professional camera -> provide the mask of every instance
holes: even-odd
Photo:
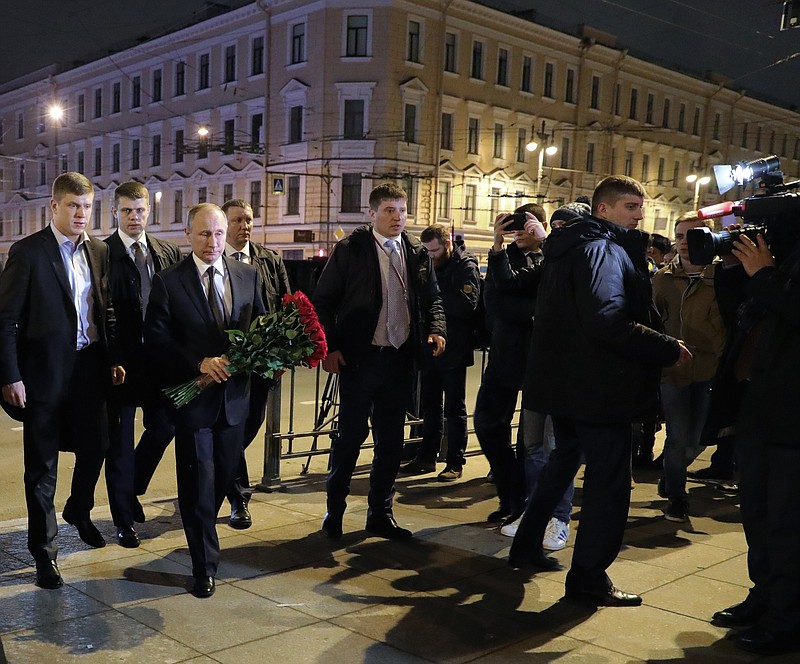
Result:
[[[698,217],[704,220],[732,214],[743,219],[744,223],[741,229],[716,232],[704,227],[691,229],[687,232],[687,238],[690,261],[697,266],[711,263],[715,256],[730,254],[734,243],[743,234],[755,241],[757,235],[762,233],[777,261],[787,256],[800,240],[800,196],[790,191],[800,187],[800,181],[784,183],[778,156],[773,156],[735,165],[714,166],[714,171],[720,193],[724,194],[736,185],[742,185],[758,177],[760,193],[737,202],[729,201],[698,210]]]

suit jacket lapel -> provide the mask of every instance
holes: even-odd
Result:
[[[230,324],[231,328],[238,328],[242,329],[240,325],[241,309],[242,303],[246,301],[246,295],[244,291],[244,282],[242,272],[239,268],[239,265],[235,265],[234,269],[230,268],[236,261],[230,261],[226,258],[223,258],[229,275],[231,291],[231,303]]]
[[[191,254],[184,260],[180,278],[189,299],[205,322],[215,333],[219,334],[217,326],[210,309],[205,291],[203,290],[194,260]]]
[[[47,228],[42,231],[43,243],[48,259],[56,274],[57,279],[69,301],[73,302],[73,295],[64,263],[57,241],[51,229]]]

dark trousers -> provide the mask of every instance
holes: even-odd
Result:
[[[244,422],[234,426],[219,422],[212,427],[197,429],[188,428],[180,425],[176,426],[176,468],[178,487],[178,501],[183,525],[191,557],[193,577],[216,576],[220,554],[219,540],[216,530],[216,518],[241,456]]]
[[[512,422],[520,390],[483,383],[480,388],[477,396],[474,417],[475,432],[482,450],[489,462],[500,502],[500,510],[509,515],[521,513],[525,506],[526,492],[524,465],[524,446],[522,442],[522,422],[518,430],[516,449],[512,446]]]
[[[742,521],[748,546],[748,572],[753,585],[749,600],[767,609],[761,624],[770,631],[790,631],[797,634],[800,629],[800,508],[800,448],[774,446],[756,434],[750,435],[742,433],[737,437],[736,450],[739,472],[739,493]]]
[[[23,438],[24,452],[24,482],[28,516],[28,548],[35,560],[42,562],[56,559],[58,548],[55,542],[57,528],[54,501],[56,487],[59,450],[75,451],[75,460],[70,495],[63,509],[73,517],[86,518],[94,505],[94,491],[99,478],[107,445],[107,424],[105,408],[105,390],[110,381],[110,368],[106,365],[99,344],[93,344],[83,350],[76,352],[76,359],[68,390],[60,399],[45,403],[35,401],[30,394],[26,406]]]
[[[146,492],[150,482],[170,442],[175,435],[174,416],[174,410],[168,405],[158,405],[143,409],[143,422],[145,430],[134,450],[134,472],[133,477],[135,495],[142,495]]]
[[[574,478],[584,454],[586,464],[578,534],[575,543],[571,567],[566,580],[566,586],[587,589],[605,589],[611,585],[606,571],[619,553],[627,520],[630,498],[630,463],[631,445],[630,424],[605,424],[584,422],[563,417],[552,417],[556,446],[541,474],[535,491],[528,503],[511,548],[511,556],[520,560],[540,552],[546,526],[569,484]]]
[[[142,407],[144,431],[135,452],[134,445],[134,431],[136,407],[117,403],[112,398],[108,406],[109,430],[109,447],[106,457],[105,474],[111,512],[114,524],[119,528],[133,525],[133,507],[135,496],[145,491],[138,491],[136,465],[138,448],[144,445],[148,452],[158,449],[156,464],[152,466],[153,472],[164,451],[174,436],[174,427],[169,418],[169,411],[166,405],[155,404]],[[152,471],[144,484],[145,490],[152,475]]]
[[[439,453],[444,429],[444,418],[447,423],[447,454],[446,463],[448,468],[462,469],[465,462],[465,452],[467,444],[467,416],[465,399],[466,383],[466,367],[447,370],[428,370],[421,372],[421,402],[423,418],[421,446],[417,456],[424,461],[435,462]]]
[[[268,397],[271,389],[276,381],[263,379],[256,375],[252,375],[250,383],[250,397],[249,412],[244,427],[243,449],[236,473],[227,493],[228,500],[232,503],[246,503],[250,498],[251,494],[249,480],[249,473],[246,461],[245,451],[255,438],[264,422]]]
[[[401,462],[406,411],[409,399],[411,380],[411,362],[405,346],[399,350],[372,346],[367,352],[361,363],[356,367],[344,369],[340,376],[339,437],[334,441],[331,452],[331,469],[327,482],[327,509],[330,514],[341,515],[346,507],[346,499],[350,491],[350,481],[358,459],[360,449],[369,432],[368,419],[372,422],[374,450],[370,482],[368,520],[391,515],[395,481]]]

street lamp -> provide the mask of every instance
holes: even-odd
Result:
[[[532,152],[539,149],[538,158],[538,169],[537,174],[535,195],[539,196],[540,185],[541,181],[545,155],[553,155],[558,152],[558,148],[554,145],[550,145],[552,137],[545,130],[545,122],[542,121],[541,130],[535,134],[539,138],[540,144],[533,140],[526,144],[526,150]]]
[[[696,174],[692,174],[686,177],[687,183],[694,183],[693,209],[697,211],[699,203],[699,195],[700,187],[706,185],[711,181],[709,176],[698,177]]]
[[[53,153],[55,157],[55,173],[58,174],[60,169],[59,159],[60,155],[58,148],[58,130],[61,125],[65,113],[63,107],[57,103],[53,103],[48,108],[48,116],[52,122],[54,133],[54,140]]]

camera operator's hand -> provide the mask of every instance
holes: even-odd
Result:
[[[693,358],[692,354],[686,346],[682,340],[677,340],[679,345],[680,350],[680,354],[678,359],[674,366],[679,367],[687,362]]]
[[[733,244],[732,253],[741,263],[747,275],[751,277],[764,267],[775,267],[775,261],[767,244],[763,236],[758,234],[755,242],[745,235],[741,235],[737,241]]]
[[[741,264],[738,258],[732,253],[728,253],[720,257],[724,266],[728,267],[737,266]],[[741,224],[731,224],[731,225],[723,227],[723,230],[728,231],[733,231],[741,229]]]

